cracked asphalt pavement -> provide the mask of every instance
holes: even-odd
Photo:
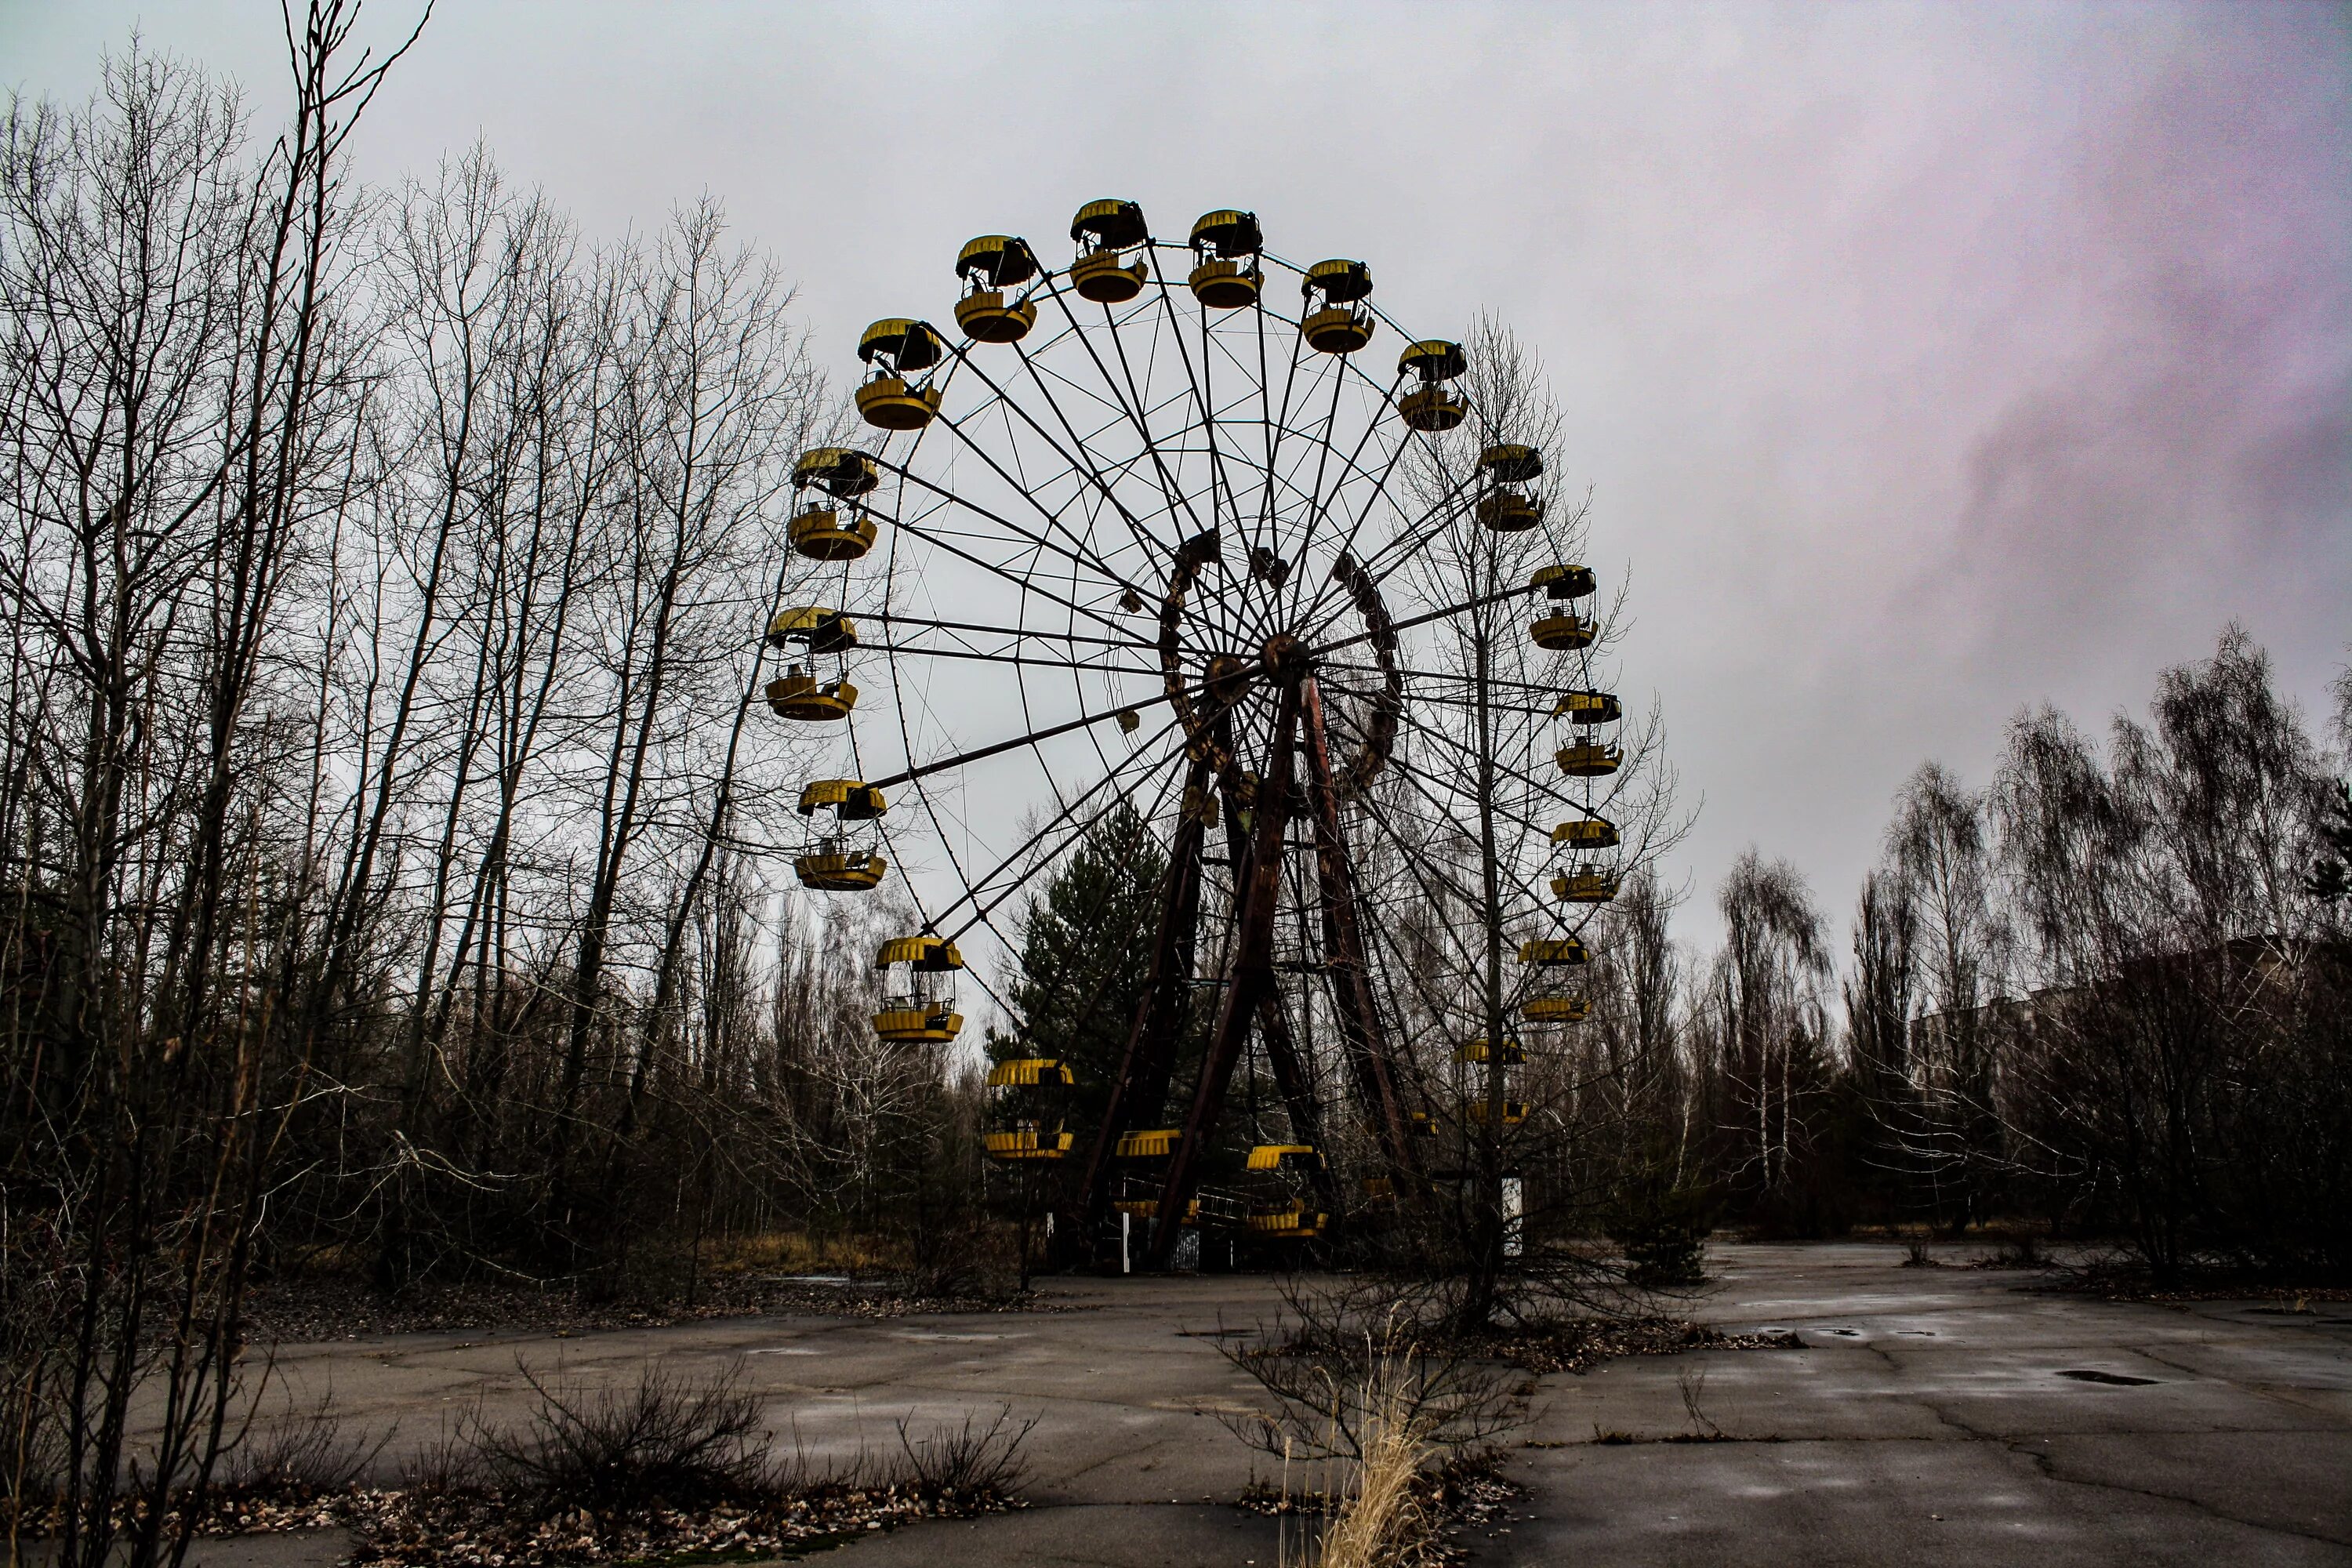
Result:
[[[1515,1452],[1505,1472],[1529,1490],[1525,1518],[1478,1546],[1478,1563],[1744,1564],[2290,1564],[2352,1563],[2352,1307],[2321,1302],[2304,1314],[2249,1301],[2165,1306],[2112,1302],[2034,1290],[2035,1274],[1956,1267],[1980,1248],[1949,1249],[1950,1267],[1906,1268],[1885,1244],[1713,1247],[1710,1263],[1722,1280],[1701,1314],[1725,1331],[1793,1330],[1804,1352],[1696,1352],[1669,1359],[1612,1362],[1580,1378],[1549,1378],[1535,1422]]]
[[[1900,1247],[1882,1244],[1712,1246],[1719,1285],[1690,1310],[1726,1331],[1793,1330],[1803,1351],[1717,1351],[1610,1363],[1589,1373],[1539,1379],[1529,1424],[1510,1440],[1505,1473],[1528,1492],[1518,1515],[1472,1542],[1477,1564],[1746,1565],[2352,1563],[2352,1307],[2324,1303],[2301,1315],[2262,1302],[2130,1305],[2036,1291],[2036,1275],[1957,1266],[1902,1268]],[[1271,1315],[1272,1280],[1216,1278],[1047,1281],[1077,1311],[901,1319],[750,1318],[583,1334],[417,1334],[280,1348],[278,1367],[297,1409],[331,1388],[334,1407],[357,1426],[399,1428],[378,1463],[383,1478],[478,1398],[493,1419],[520,1415],[529,1399],[517,1361],[571,1383],[625,1383],[651,1361],[688,1373],[740,1364],[782,1441],[824,1458],[895,1446],[901,1416],[919,1429],[1009,1405],[1035,1417],[1025,1513],[914,1525],[819,1555],[845,1568],[903,1564],[1275,1565],[1276,1521],[1229,1506],[1244,1484],[1270,1469],[1215,1418],[1249,1405],[1255,1386],[1218,1355],[1217,1335]],[[206,1568],[332,1562],[338,1541],[207,1543]]]

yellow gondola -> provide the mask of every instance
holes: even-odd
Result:
[[[1115,1157],[1124,1159],[1164,1158],[1171,1155],[1181,1136],[1181,1130],[1167,1129],[1133,1131],[1121,1134],[1115,1147]]]
[[[1140,206],[1135,202],[1113,198],[1090,202],[1077,211],[1071,226],[1071,238],[1080,248],[1067,273],[1072,286],[1081,297],[1098,303],[1116,304],[1133,300],[1149,281],[1149,262],[1139,254],[1130,265],[1125,258],[1149,243],[1149,228]]]
[[[1016,237],[988,235],[968,241],[957,257],[956,270],[966,290],[954,310],[959,328],[975,341],[991,343],[1018,342],[1034,327],[1036,312],[1034,301],[1027,299],[1008,300],[1008,291],[1036,277],[1040,268],[1025,241]]]
[[[887,860],[848,828],[882,817],[887,806],[880,791],[857,780],[833,779],[814,781],[802,791],[798,809],[803,816],[814,819],[819,812],[831,812],[835,822],[832,833],[817,832],[794,860],[794,873],[803,885],[820,891],[865,891],[877,886],[888,868]]]
[[[1263,280],[1257,259],[1263,248],[1263,237],[1255,213],[1223,208],[1204,215],[1192,227],[1189,242],[1197,260],[1187,279],[1188,286],[1201,304],[1213,309],[1235,309],[1254,304],[1258,300]]]
[[[1551,888],[1556,896],[1568,902],[1588,904],[1608,902],[1616,897],[1620,889],[1620,878],[1615,871],[1595,868],[1580,868],[1551,879]]]
[[[1368,266],[1359,260],[1331,259],[1317,263],[1306,272],[1301,288],[1308,306],[1300,329],[1309,346],[1324,353],[1341,354],[1356,352],[1370,341],[1376,319],[1359,303],[1372,292],[1372,279]]]
[[[1588,647],[1595,639],[1597,629],[1594,622],[1573,612],[1562,612],[1536,619],[1530,626],[1529,636],[1537,647],[1551,651],[1574,651]]]
[[[1486,1063],[1494,1054],[1490,1049],[1488,1041],[1482,1037],[1456,1046],[1452,1058],[1458,1064]],[[1500,1058],[1505,1066],[1523,1066],[1525,1059],[1524,1047],[1517,1040],[1507,1040],[1500,1049]]]
[[[872,1020],[877,1037],[887,1043],[944,1044],[952,1041],[961,1030],[962,1016],[956,1011],[952,975],[964,966],[954,942],[929,933],[888,940],[879,949],[874,966],[887,974],[884,1001]]]
[[[1572,723],[1582,725],[1616,722],[1622,717],[1619,699],[1612,693],[1584,689],[1573,689],[1563,693],[1552,710],[1554,718],[1565,718]]]
[[[848,500],[864,496],[877,488],[880,480],[879,466],[869,454],[851,448],[824,446],[805,451],[796,461],[792,480],[796,488],[818,487],[835,499]]]
[[[1503,532],[1525,531],[1535,528],[1542,521],[1543,510],[1541,502],[1517,488],[1504,487],[1481,497],[1474,510],[1478,523],[1493,531]]]
[[[1588,596],[1597,590],[1597,579],[1590,568],[1578,564],[1554,563],[1538,568],[1529,578],[1529,589],[1541,589],[1548,600],[1566,602]]]
[[[1525,1121],[1528,1111],[1527,1101],[1507,1100],[1502,1102],[1500,1122],[1504,1125],[1517,1125]],[[1489,1101],[1482,1098],[1469,1100],[1465,1108],[1465,1118],[1470,1121],[1484,1125],[1488,1120]]]
[[[1024,1058],[1001,1060],[992,1065],[986,1080],[993,1126],[984,1133],[984,1150],[991,1158],[1004,1161],[1050,1161],[1064,1158],[1072,1149],[1075,1135],[1064,1127],[1061,1101],[1076,1079],[1066,1065],[1054,1058]]]
[[[1529,998],[1522,1004],[1520,1011],[1524,1021],[1539,1024],[1570,1024],[1582,1022],[1590,1016],[1591,1005],[1589,999],[1580,994],[1560,994]]]
[[[856,389],[856,403],[866,423],[887,431],[921,429],[936,416],[942,395],[939,386],[911,386],[906,377],[936,366],[946,354],[945,343],[927,322],[893,317],[871,323],[861,337],[857,356],[870,367],[869,377]]]
[[[1610,775],[1618,770],[1623,759],[1621,747],[1591,738],[1579,738],[1559,748],[1556,752],[1556,762],[1562,773],[1571,777],[1593,777]]]
[[[815,673],[794,664],[783,675],[767,683],[764,697],[776,715],[789,720],[807,721],[830,721],[845,718],[855,706],[859,689],[845,677],[823,682]]]
[[[1604,849],[1617,847],[1621,839],[1615,826],[1606,818],[1591,816],[1583,819],[1563,822],[1555,828],[1551,836],[1552,842],[1578,849]]]
[[[1306,1239],[1319,1233],[1328,1216],[1309,1207],[1295,1182],[1318,1180],[1325,1161],[1316,1145],[1302,1143],[1271,1143],[1253,1145],[1245,1160],[1245,1169],[1254,1175],[1251,1206],[1245,1220],[1250,1229],[1263,1236]]]
[[[1466,404],[1456,390],[1447,384],[1465,372],[1466,359],[1460,345],[1442,339],[1412,343],[1399,358],[1399,377],[1413,376],[1419,384],[1398,399],[1399,413],[1409,428],[1429,433],[1443,432],[1458,426],[1466,416]]]
[[[796,721],[828,721],[845,718],[856,702],[857,689],[841,670],[832,681],[823,681],[814,666],[816,657],[841,654],[857,646],[856,624],[828,606],[800,606],[781,611],[771,622],[766,635],[771,645],[785,649],[797,645],[806,649],[809,658],[792,662],[782,675],[768,683],[763,695],[778,716]]]
[[[1541,477],[1545,469],[1540,452],[1533,447],[1514,443],[1501,443],[1484,448],[1477,464],[1491,482],[1497,484],[1525,484]]]
[[[877,535],[877,523],[868,514],[854,510],[845,516],[835,509],[819,506],[808,508],[793,516],[787,526],[790,546],[803,557],[824,562],[840,562],[859,559],[871,549]]]
[[[840,654],[858,646],[858,635],[855,622],[830,606],[812,605],[788,608],[778,613],[771,621],[766,635],[771,645],[781,648],[794,643],[805,645],[813,654]]]
[[[856,501],[879,485],[879,469],[871,456],[850,448],[821,447],[803,453],[795,464],[792,480],[796,496],[814,489],[836,502],[850,502],[845,510],[812,496],[796,511],[787,526],[790,546],[803,557],[825,562],[855,561],[868,552],[876,540],[877,524]]]
[[[1586,964],[1589,955],[1579,939],[1571,938],[1535,939],[1522,942],[1518,950],[1518,961],[1521,964],[1537,967],[1562,967]]]
[[[990,1157],[1001,1160],[1058,1160],[1068,1154],[1074,1146],[1075,1133],[1066,1130],[1045,1131],[1020,1128],[989,1131],[984,1135],[984,1150]]]
[[[1255,1210],[1245,1219],[1250,1230],[1262,1236],[1295,1239],[1309,1239],[1318,1236],[1328,1221],[1328,1214],[1309,1208],[1303,1199],[1280,1207]]]

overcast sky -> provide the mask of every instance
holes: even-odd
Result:
[[[1704,809],[1675,868],[1703,900],[1745,845],[1794,858],[1841,916],[1875,848],[1891,792],[1931,755],[1982,783],[2013,711],[2047,699],[2091,723],[2144,702],[2160,666],[2200,656],[2233,617],[2267,646],[2315,720],[2352,637],[2352,23],[2337,5],[1311,5],[851,6],[446,0],[364,128],[363,169],[388,179],[484,137],[513,176],[545,187],[594,237],[646,228],[706,190],[798,281],[820,351],[848,381],[858,328],[882,314],[944,314],[960,241],[992,230],[1062,241],[1073,208],[1096,195],[1133,196],[1169,235],[1211,206],[1255,208],[1277,252],[1370,260],[1388,311],[1427,334],[1454,335],[1486,309],[1538,346],[1568,414],[1571,477],[1592,485],[1598,563],[1632,574],[1637,625],[1623,651],[1631,693],[1662,700],[1685,789]],[[275,5],[0,0],[0,83],[78,99],[128,33],[246,80],[265,117],[281,100]],[[370,0],[380,37],[413,8]]]

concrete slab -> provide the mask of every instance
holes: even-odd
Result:
[[[1543,1378],[1508,1472],[1530,1489],[1529,1515],[1474,1543],[1480,1563],[1748,1564],[2179,1564],[2352,1563],[2352,1311],[2283,1314],[2252,1302],[2149,1307],[2038,1293],[2035,1274],[1955,1268],[1906,1268],[1892,1245],[1713,1247],[1719,1283],[1688,1310],[1729,1329],[1792,1329],[1809,1347],[1612,1362],[1587,1375]],[[1277,1303],[1272,1280],[1230,1278],[1050,1281],[1048,1289],[1082,1311],[906,1319],[748,1319],[578,1335],[415,1335],[280,1348],[279,1371],[298,1408],[323,1389],[358,1428],[399,1430],[378,1466],[384,1480],[446,1421],[478,1401],[493,1420],[519,1418],[530,1399],[520,1368],[575,1384],[625,1385],[650,1363],[694,1373],[739,1365],[780,1436],[821,1462],[895,1447],[899,1418],[917,1429],[1010,1408],[1039,1422],[1029,1445],[1031,1510],[985,1521],[926,1522],[827,1553],[848,1568],[899,1563],[1273,1564],[1276,1522],[1224,1506],[1266,1468],[1217,1419],[1250,1406],[1255,1388],[1218,1353],[1219,1334],[1270,1318]],[[333,1542],[308,1557],[278,1543],[207,1563],[277,1568],[333,1560]],[[1660,1442],[1696,1432],[1724,1433],[1731,1441]],[[1596,1431],[1639,1440],[1597,1445]]]
[[[1892,1247],[1717,1247],[1721,1281],[1705,1314],[1727,1327],[1793,1329],[1809,1348],[1801,1352],[1717,1352],[1609,1363],[1581,1379],[1550,1379],[1530,1440],[1551,1446],[1516,1452],[1507,1472],[1530,1489],[1532,1518],[1478,1543],[1479,1563],[1826,1564],[2294,1563],[2352,1562],[2352,1414],[2342,1403],[2352,1367],[2352,1333],[2317,1315],[2269,1316],[2242,1302],[2187,1309],[2105,1302],[2033,1291],[2034,1275],[1955,1268],[1903,1269]],[[1595,1432],[1654,1439],[1719,1431],[1736,1441],[1596,1444]]]

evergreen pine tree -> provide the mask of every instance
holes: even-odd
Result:
[[[1141,816],[1123,803],[1095,824],[1022,917],[1022,966],[1008,993],[1028,1026],[1019,1038],[992,1034],[988,1047],[992,1059],[1025,1055],[1063,1059],[1076,1076],[1069,1126],[1088,1130],[1099,1115],[1148,984],[1168,861],[1165,848]]]

